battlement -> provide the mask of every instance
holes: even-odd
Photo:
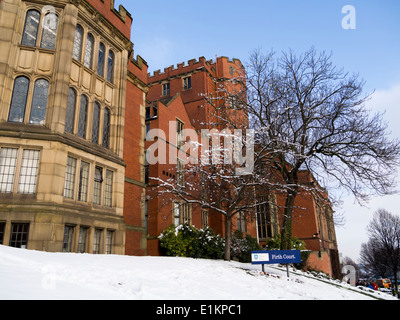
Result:
[[[118,11],[115,7],[115,0],[84,0],[88,3],[102,15],[121,32],[129,39],[131,35],[131,29],[133,20],[131,15],[126,9],[123,5],[119,5]]]
[[[188,60],[187,64],[184,62],[164,68],[162,73],[160,69],[153,72],[153,74],[148,73],[149,82],[159,81],[161,77],[162,78],[173,76],[190,72],[202,68],[206,68],[211,74],[215,74],[216,66],[219,64],[225,65],[228,64],[234,64],[238,66],[242,66],[240,59],[233,58],[231,61],[228,57],[223,56],[221,57],[217,57],[216,60],[210,59],[212,60],[206,60],[206,58],[202,56],[197,59]]]

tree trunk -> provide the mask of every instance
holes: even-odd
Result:
[[[397,295],[397,297],[400,297],[399,294],[398,280],[397,275],[398,269],[396,268],[395,267],[393,271],[394,273],[394,280],[395,284],[394,285],[395,291]]]
[[[225,245],[224,260],[226,261],[230,261],[231,259],[231,249],[232,231],[231,233],[232,225],[232,218],[228,213],[225,218]]]
[[[281,250],[291,250],[292,227],[293,215],[294,203],[298,192],[296,187],[296,190],[292,190],[288,191],[285,204],[283,224],[281,232]]]

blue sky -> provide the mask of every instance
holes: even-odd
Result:
[[[317,50],[331,53],[334,64],[351,73],[356,72],[366,81],[365,92],[375,92],[368,106],[373,111],[386,111],[385,118],[394,137],[400,137],[400,127],[397,122],[400,117],[400,0],[374,0],[250,0],[246,1],[222,0],[185,1],[181,0],[167,1],[156,0],[148,1],[116,0],[116,9],[121,3],[133,16],[132,40],[134,44],[135,54],[141,55],[148,63],[150,72],[203,56],[209,59],[214,59],[216,55],[238,58],[245,64],[251,51],[259,48],[264,51],[272,49],[278,53],[291,49],[300,53],[314,46]],[[373,198],[367,207],[358,206],[352,197],[345,197],[343,206],[336,209],[345,216],[346,226],[337,229],[339,248],[343,255],[357,261],[361,243],[367,241],[365,229],[375,211],[379,208],[385,208],[393,213],[399,214],[400,195]],[[356,30],[346,30],[342,28],[342,8],[346,5],[352,5],[356,11]]]

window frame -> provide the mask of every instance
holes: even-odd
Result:
[[[55,50],[56,48],[57,42],[57,38],[59,27],[59,17],[56,12],[49,11],[47,12],[42,14],[42,25],[40,29],[41,30],[40,41],[40,48],[50,50]],[[50,15],[54,15],[56,18],[56,27],[55,32],[54,43],[51,43],[52,46],[50,47],[49,48],[47,44],[44,44],[44,37],[46,29],[45,30],[46,17]],[[54,32],[54,29],[51,29],[50,32]],[[48,22],[51,23],[51,22],[52,21]]]
[[[87,139],[88,131],[89,108],[90,102],[89,97],[85,94],[81,94],[80,97],[79,102],[78,121],[76,135],[80,138],[85,140]],[[85,110],[83,114],[83,101],[87,102],[84,106],[85,106]]]
[[[112,113],[110,108],[109,107],[105,107],[100,115],[100,119],[102,114],[103,116],[103,126],[101,130],[102,134],[101,141],[102,139],[101,146],[107,149],[111,149],[111,125]]]
[[[96,45],[96,39],[92,32],[88,31],[90,32],[83,32],[85,33],[84,38],[85,39],[84,43],[83,62],[82,62],[85,67],[91,70],[93,70],[94,62],[94,56]],[[90,40],[88,39],[92,39],[93,42],[88,41]],[[90,48],[89,46],[90,42],[91,44]],[[86,60],[90,59],[89,60],[89,61]]]
[[[25,75],[20,75],[15,77],[13,83],[13,87],[11,100],[9,105],[8,118],[8,123],[25,123],[25,120],[27,111],[30,92],[31,83],[31,79]],[[18,80],[27,80],[27,84],[26,89],[22,92],[18,92],[21,88],[22,82],[20,85]],[[16,94],[23,94],[25,98],[18,98]],[[18,115],[21,120],[18,121],[16,119]],[[23,100],[23,109],[21,103]],[[21,111],[18,110],[23,110]]]
[[[193,208],[192,209],[192,204],[184,202],[179,202],[175,201],[174,203],[173,201],[173,223],[176,227],[179,225],[183,224],[187,224],[191,225],[193,220],[192,212]]]
[[[113,170],[105,169],[105,177],[103,202],[103,206],[111,208],[113,207],[113,203],[114,197],[113,198],[114,192],[114,178],[115,174]]]
[[[30,227],[30,223],[26,222],[13,222],[11,223],[11,227],[8,246],[15,248],[19,248],[26,249],[28,248],[29,236]],[[23,227],[22,231],[18,230],[14,230],[14,227]],[[15,239],[13,241],[13,238],[17,238]]]
[[[0,192],[0,194],[25,195],[36,195],[38,188],[38,178],[40,174],[41,153],[42,155],[41,149],[22,146],[17,147],[15,146],[0,146],[0,155],[4,148],[13,150],[17,150],[16,155],[14,171],[12,181],[10,185],[12,184],[12,190],[7,192]],[[24,174],[24,157],[25,151],[34,152],[38,155],[33,159],[28,159],[31,163],[35,164],[34,171],[35,175],[30,175]],[[28,186],[28,190],[33,190],[29,192],[24,191],[23,186]],[[0,159],[0,163],[2,163],[1,158]],[[26,166],[25,166],[25,168],[31,168]],[[30,183],[33,181],[35,183]],[[31,179],[27,178],[31,177]],[[28,181],[28,183],[24,182]]]
[[[75,238],[76,226],[67,224],[64,227],[63,241],[62,252],[65,253],[72,253],[76,250],[74,250]],[[68,234],[67,232],[68,230]]]
[[[95,228],[94,230],[93,239],[93,254],[101,254],[102,250],[102,245],[103,235],[104,229],[99,228]]]
[[[90,205],[101,206],[105,209],[115,209],[115,179],[117,170],[113,168],[94,162],[73,154],[68,154],[66,164],[64,178],[64,186],[63,197],[64,201],[80,203]],[[73,159],[76,161],[75,172],[72,174],[68,168],[69,159]],[[75,189],[72,191],[73,197],[68,197],[71,193],[66,192],[66,187],[67,185]],[[100,177],[96,177],[96,169],[100,169],[101,173]],[[71,180],[73,176],[74,181],[67,181],[67,179]],[[72,188],[67,188],[69,190]]]
[[[165,82],[167,83],[163,83],[162,86],[162,96],[169,96],[170,94],[170,82]]]
[[[64,131],[68,133],[73,134],[75,133],[75,126],[77,109],[78,95],[76,88],[70,87],[68,93],[68,95],[66,113]],[[72,98],[71,93],[74,93]],[[73,97],[74,100],[75,101],[71,101]]]
[[[92,121],[91,126],[92,124],[91,137],[91,142],[94,144],[99,145],[100,143],[100,133],[101,119],[102,109],[101,104],[97,101],[96,100],[93,104],[92,115]]]
[[[83,26],[79,23],[78,22],[75,28],[74,43],[72,55],[72,58],[81,63],[82,62],[84,38],[85,36],[85,30]],[[78,31],[82,31],[81,32],[80,44],[78,41],[80,39],[77,39]],[[79,54],[78,55],[78,51],[79,49]],[[78,47],[79,44],[79,48]]]
[[[106,232],[106,237],[105,250],[105,254],[107,255],[111,255],[113,251],[113,247],[115,239],[115,230],[107,229]]]
[[[184,133],[185,129],[185,123],[179,119],[177,117],[176,120],[176,140],[177,148],[179,149],[184,146],[185,142],[186,142],[185,139]]]
[[[4,240],[6,225],[7,224],[6,221],[0,221],[0,245],[4,245]]]
[[[47,10],[44,12],[35,8],[27,8],[25,15],[24,23],[20,43],[21,45],[27,47],[36,48],[55,51],[56,50],[60,24],[60,15],[54,10]],[[52,47],[46,47],[43,43],[43,36],[45,33],[45,23],[46,17],[51,14],[54,14],[57,18],[57,22],[54,43]],[[38,13],[38,21],[36,29],[36,34],[34,37],[34,44],[27,43],[26,40],[24,44],[24,42],[26,31],[27,30],[28,14],[30,12],[34,12]]]
[[[106,46],[103,41],[100,41],[98,48],[98,55],[96,71],[98,76],[104,78],[105,73],[106,61],[106,57],[108,63],[107,50]],[[102,60],[99,59],[102,57]],[[101,54],[102,52],[102,56]]]
[[[87,253],[88,251],[88,244],[89,234],[90,228],[86,226],[79,226],[78,242],[77,247],[77,253],[82,254]]]
[[[182,79],[183,83],[183,90],[188,90],[192,89],[192,78],[191,76],[187,76]]]
[[[110,83],[114,84],[115,79],[114,74],[115,76],[115,64],[116,56],[113,50],[109,49],[108,51],[107,58],[107,67],[106,80]]]
[[[47,111],[49,103],[50,92],[51,88],[51,83],[47,78],[42,76],[32,79],[26,75],[19,75],[14,78],[14,82],[13,87],[11,100],[9,106],[7,122],[10,123],[15,123],[28,125],[42,126],[46,126]],[[45,100],[45,105],[40,106],[44,109],[44,114],[42,118],[41,123],[36,123],[32,121],[32,112],[37,110],[34,102],[41,99]],[[27,89],[22,93],[26,95],[23,99],[23,108],[16,95],[19,89],[18,80],[20,79],[24,79],[28,80]],[[37,96],[38,90],[37,84],[41,81],[46,82],[47,86],[45,90],[46,94],[44,99]],[[16,115],[20,115],[20,119],[18,122],[14,119]],[[18,108],[21,108],[21,111],[17,112]]]
[[[29,113],[29,124],[35,125],[39,125],[44,126],[46,123],[47,110],[50,87],[50,83],[47,79],[43,78],[39,78],[35,80],[33,90],[30,108]],[[39,86],[39,82],[45,83],[48,87],[44,88],[45,94],[47,90],[47,93],[44,97],[40,97],[39,92],[40,87]],[[45,104],[38,106],[33,102],[43,100],[45,100]],[[39,112],[42,107],[44,111],[44,113],[42,110],[43,115],[39,116],[35,116],[35,113],[39,113]]]
[[[104,167],[97,165],[96,164],[94,168],[93,185],[92,203],[95,205],[102,205],[102,196],[104,188],[104,175],[105,171]],[[98,177],[97,172],[99,172],[99,176]]]
[[[256,214],[258,229],[258,234],[260,239],[268,239],[273,237],[274,236],[274,232],[272,224],[273,224],[272,217],[270,199],[267,197],[262,197],[258,199],[257,198],[256,209]]]

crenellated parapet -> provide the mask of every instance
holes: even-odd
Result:
[[[218,57],[214,60],[206,60],[206,58],[202,56],[197,59],[192,59],[187,61],[187,63],[184,62],[164,68],[163,72],[159,69],[160,70],[155,70],[152,74],[148,73],[148,79],[149,83],[152,83],[165,80],[165,79],[182,76],[186,75],[186,74],[198,71],[205,71],[209,73],[211,77],[217,78],[222,77],[226,77],[229,72],[230,67],[237,69],[242,68],[242,64],[240,60],[235,58],[231,59],[224,56]]]

